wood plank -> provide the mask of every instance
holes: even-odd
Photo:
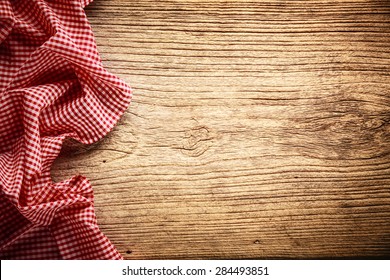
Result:
[[[134,87],[134,99],[129,109],[113,132],[97,144],[87,147],[68,143],[52,170],[53,180],[58,181],[79,173],[89,177],[94,187],[96,198],[96,210],[101,229],[127,259],[296,258],[388,257],[390,253],[390,7],[389,1],[341,0],[326,1],[174,0],[152,1],[96,0],[86,9],[105,66]]]

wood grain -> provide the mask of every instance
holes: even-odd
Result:
[[[58,181],[79,173],[90,178],[96,194],[96,210],[101,229],[127,259],[341,258],[386,258],[390,255],[390,2],[386,0],[317,1],[177,0],[147,1],[96,0],[86,9],[105,66],[134,87],[134,99],[129,109],[112,133],[93,147],[66,148],[52,169],[53,180]]]

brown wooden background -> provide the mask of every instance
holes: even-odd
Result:
[[[58,181],[79,173],[87,176],[94,186],[98,220],[102,230],[127,259],[169,259],[302,258],[364,257],[387,258],[390,254],[390,1],[335,1],[174,0],[152,1],[96,0],[86,9],[106,68],[132,85],[135,91],[132,105],[112,133],[99,143],[91,147],[69,148],[56,162],[52,172],[54,180]]]

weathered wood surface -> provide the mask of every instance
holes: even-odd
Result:
[[[182,0],[145,1],[97,0],[86,9],[105,66],[134,87],[134,98],[131,106],[118,125],[109,136],[93,147],[67,150],[56,162],[52,172],[54,180],[58,181],[79,173],[89,177],[95,189],[97,217],[102,230],[127,259],[194,258],[297,258],[390,257],[390,1],[290,1]]]

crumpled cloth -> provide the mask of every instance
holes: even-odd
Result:
[[[126,84],[104,69],[98,54],[92,32],[83,8],[92,0],[0,0],[0,259],[121,259],[121,256],[105,235],[99,230],[94,212],[93,191],[90,182],[84,177],[79,175],[55,184],[50,177],[51,165],[59,153],[65,138],[72,138],[88,145],[98,140],[110,131],[130,103],[131,90]]]

